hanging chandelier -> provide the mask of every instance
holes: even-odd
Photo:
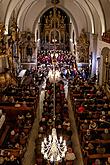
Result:
[[[56,130],[54,127],[52,130],[52,134],[51,136],[50,134],[48,139],[46,138],[44,138],[44,142],[43,140],[41,147],[41,152],[44,156],[44,159],[49,160],[51,162],[55,162],[62,161],[62,160],[65,156],[65,154],[67,150],[66,142],[67,141],[63,140],[62,135],[58,141],[57,136]]]
[[[59,75],[61,74],[59,70],[53,70],[55,69],[51,70],[50,70],[48,74],[49,81],[52,83],[60,81],[61,77],[60,79],[61,76]]]

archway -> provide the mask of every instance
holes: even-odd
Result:
[[[103,76],[102,81],[104,85],[108,84],[110,87],[110,49],[108,47],[104,47],[101,52],[101,54],[103,58],[103,67],[102,74]]]

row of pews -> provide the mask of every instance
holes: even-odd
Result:
[[[79,139],[81,147],[81,149],[83,157],[84,165],[95,165],[98,163],[101,165],[109,165],[110,161],[110,133],[110,102],[107,97],[102,88],[98,86],[96,89],[95,83],[91,82],[93,81],[88,81],[88,82],[78,78],[74,80],[69,82],[69,91],[75,117],[77,127],[78,131]]]
[[[27,146],[29,139],[30,133],[34,120],[36,116],[36,112],[39,100],[39,94],[37,90],[36,92],[36,89],[32,89],[32,91],[34,90],[34,95],[31,95],[30,89],[27,88],[27,90],[22,91],[21,88],[15,87],[16,86],[12,86],[7,88],[0,96],[0,118],[2,118],[2,116],[5,116],[5,118],[1,125],[0,126],[0,164],[5,165],[10,165],[8,164],[14,165],[18,165],[16,164],[22,165],[22,161],[27,148]]]

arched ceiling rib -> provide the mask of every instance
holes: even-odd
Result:
[[[100,2],[101,7],[103,11],[105,20],[106,31],[110,30],[110,0],[109,1],[107,0],[99,0]]]
[[[15,0],[17,1],[11,0],[10,0],[8,5],[5,17],[5,22],[6,32],[8,35],[8,27],[10,18],[13,11],[16,7],[17,5],[20,1],[21,0]]]
[[[98,16],[100,20],[102,29],[102,33],[105,32],[105,22],[104,15],[101,4],[100,5],[100,0],[99,1],[97,0],[91,0],[93,1],[89,0],[85,0],[86,2],[87,4],[88,2],[89,7],[90,7],[93,14],[94,14],[93,8],[94,9]],[[95,14],[94,17],[95,19]]]
[[[18,24],[21,24],[22,21],[22,26],[23,24],[25,28],[27,22],[29,22],[32,26],[31,27],[30,29],[33,29],[33,27],[36,27],[37,22],[40,17],[40,15],[41,17],[43,13],[47,10],[52,7],[52,5],[47,7],[46,8],[46,4],[44,3],[43,4],[42,6],[42,2],[45,2],[43,1],[45,0],[41,1],[43,0],[40,0],[39,3],[33,4],[35,5],[27,6],[27,5],[22,7],[24,7],[24,11],[23,9],[22,12],[21,11],[18,17],[18,22],[17,20]],[[31,11],[36,12],[32,17],[31,16]],[[62,8],[66,13],[67,10],[61,7],[59,8]],[[75,25],[73,26],[76,26],[76,23],[74,19],[73,21]],[[29,19],[30,16],[32,19],[31,18],[30,22],[28,21]],[[22,17],[20,17],[21,14]],[[37,7],[37,12],[36,10]],[[38,11],[39,9],[39,13]],[[70,13],[69,15],[71,15]]]
[[[76,0],[76,2],[80,4],[82,7],[83,5],[83,9],[84,7],[89,16],[91,21],[92,31],[93,34],[95,31],[94,27],[94,23],[93,16],[89,7],[87,3],[85,2],[87,1],[81,0]]]
[[[100,0],[65,0],[61,0],[63,1],[62,6],[63,4],[62,8],[68,9],[66,10],[70,12],[77,24],[77,26],[79,26],[79,22],[74,18],[77,18],[77,13],[72,12],[72,9],[70,10],[72,4],[74,10],[74,6],[76,2],[78,6],[79,5],[78,9],[80,13],[84,13],[82,14],[84,15],[78,18],[80,21],[82,25],[81,24],[82,28],[84,26],[83,24],[85,23],[85,25],[90,32],[94,33],[95,32],[96,20],[95,22],[96,14],[97,12],[97,18],[99,18],[100,22],[101,30],[102,28],[102,34],[105,30],[105,20],[104,15],[100,2]],[[25,24],[24,28],[28,28],[26,27],[30,24],[26,21],[29,21],[27,16],[29,16],[29,15],[33,17],[33,15],[36,15],[36,19],[34,17],[33,21],[34,21],[32,26],[36,25],[35,24],[35,20],[36,20],[39,14],[38,12],[42,12],[47,7],[46,0],[45,1],[39,0],[22,0],[22,3],[21,2],[21,0],[4,0],[0,1],[3,5],[5,4],[8,6],[6,11],[3,11],[6,13],[5,20],[5,25],[10,25],[9,24],[9,22],[11,15],[13,11],[19,3],[21,3],[21,6],[18,11],[18,17],[17,21],[18,25],[22,26],[23,28],[23,23]],[[45,7],[41,10],[39,9],[39,5],[36,6],[36,3],[39,4],[43,3],[42,4],[42,6]],[[88,26],[89,22],[91,25],[92,29],[91,31],[90,24],[88,29]],[[85,21],[86,19],[86,22],[82,23],[84,22],[81,20],[82,17],[84,20]],[[8,31],[8,26],[6,28],[7,33]],[[109,2],[110,0],[105,0]],[[36,9],[36,14],[35,12],[35,7]],[[68,6],[64,5],[67,4],[68,4]],[[34,9],[34,10],[30,10],[30,9]],[[22,21],[22,25],[21,23]],[[10,5],[7,5],[8,4]]]
[[[34,4],[39,2],[41,0],[32,0],[30,4],[30,0],[25,1],[27,0],[25,0],[23,4],[22,3],[22,7],[20,11],[18,16],[17,23],[19,26],[20,17],[21,17],[23,12],[29,9],[32,4],[34,5]]]
[[[70,10],[70,5],[67,4],[67,0],[65,6],[62,6],[62,9],[64,9],[65,8],[65,13],[66,11],[69,11],[69,13],[71,13],[71,14],[68,15],[71,15],[72,20],[74,20],[74,22],[76,22],[77,23],[77,27],[80,27],[79,23],[80,24],[80,22],[82,22],[82,28],[80,29],[85,28],[86,30],[88,30],[88,23],[87,22],[89,22],[89,24],[90,24],[90,20],[92,20],[89,17],[88,13],[87,12],[83,6],[77,3],[77,8],[76,8],[76,3],[73,3],[73,1],[71,0],[72,3],[71,6],[73,6],[73,8],[71,8],[71,10]],[[32,24],[35,25],[34,21],[35,22],[35,20],[37,20],[39,13],[42,13],[42,10],[39,10],[38,6],[35,6],[36,4],[33,6],[32,4],[31,7],[28,7],[28,9],[25,10],[25,12],[26,14],[23,13],[23,17],[25,15],[24,21],[23,21],[23,18],[20,19],[20,16],[19,16],[19,22],[23,21],[25,25],[28,24],[29,17],[31,16],[32,19],[30,19],[30,23],[32,25]],[[35,12],[35,10],[36,10],[36,13],[35,14],[31,15],[32,14],[31,11]],[[75,10],[75,13],[72,13],[72,11],[74,11]],[[33,29],[31,25],[30,29]],[[88,19],[89,21],[87,21],[87,18],[86,17],[88,17]],[[41,11],[38,13],[38,10]],[[91,28],[89,28],[89,30],[91,30]],[[38,8],[38,10],[35,9]],[[46,6],[44,6],[45,8]],[[79,15],[79,13],[81,14]],[[84,23],[86,24],[84,25]],[[40,1],[41,2],[41,0]],[[78,12],[76,13],[76,12]],[[75,15],[77,15],[75,16]],[[36,18],[34,19],[34,18]],[[43,1],[44,2],[44,1]],[[48,9],[48,8],[47,9]],[[44,9],[43,9],[44,10]],[[89,10],[89,9],[88,9]],[[21,15],[22,15],[22,14]],[[41,15],[40,15],[41,16]],[[91,15],[92,16],[92,15]],[[90,26],[90,25],[89,25]],[[87,28],[86,27],[87,27]],[[93,30],[94,30],[94,29]]]
[[[39,3],[35,3],[34,5],[31,5],[25,13],[25,15],[23,23],[23,28],[26,30],[29,26],[30,28],[31,32],[32,31],[34,23],[37,17],[38,18],[40,15],[41,17],[41,12],[45,9],[46,5],[46,3],[44,3],[44,0],[39,0]],[[34,12],[31,12],[32,11]]]
[[[76,2],[74,1],[75,4],[80,7],[83,12],[85,16],[85,17],[87,28],[84,30],[88,31],[88,30],[92,32],[93,30],[91,25],[91,21],[89,15],[83,5],[77,1]]]

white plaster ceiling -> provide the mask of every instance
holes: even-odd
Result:
[[[94,33],[102,34],[106,30],[109,28],[107,23],[109,20],[110,19],[106,16],[110,15],[110,11],[106,10],[107,5],[108,3],[110,9],[110,0],[61,0],[61,3],[57,5],[59,7],[65,11],[70,17],[73,24],[74,29],[77,34],[78,35],[79,35],[82,28],[84,28],[87,32]],[[30,29],[31,31],[35,31],[35,30],[38,26],[38,21],[41,15],[53,5],[50,2],[49,4],[49,0],[0,0],[0,10],[2,7],[2,14],[2,18],[1,18],[4,22],[6,26],[6,31],[8,31],[8,27],[11,16],[13,12],[14,9],[15,11],[15,15],[17,19],[17,23],[19,27],[21,30],[25,30]]]

